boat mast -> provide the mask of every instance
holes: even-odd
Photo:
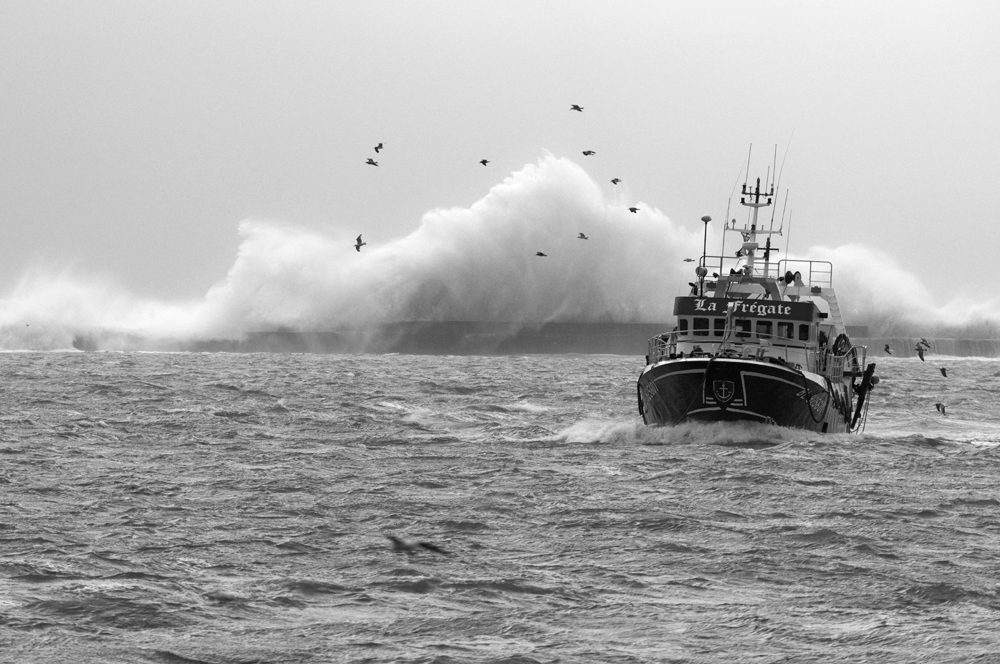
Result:
[[[750,273],[753,274],[754,253],[758,246],[756,242],[756,234],[766,234],[768,238],[768,246],[764,254],[764,275],[768,276],[769,266],[769,252],[776,249],[770,249],[770,235],[775,231],[758,229],[758,217],[760,208],[772,206],[774,194],[774,187],[772,183],[770,190],[761,191],[759,176],[753,189],[749,189],[746,183],[742,186],[740,204],[753,209],[751,225],[749,229],[745,228],[740,231],[744,239],[743,250],[747,258],[747,264],[750,268]],[[762,202],[762,198],[767,199]]]

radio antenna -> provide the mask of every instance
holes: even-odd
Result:
[[[788,249],[790,242],[790,235],[792,219],[792,211],[789,211],[789,232],[786,238],[786,261],[789,256]]]
[[[735,190],[739,185],[739,175],[743,170],[743,166],[747,164],[744,162],[738,172],[736,180],[727,204],[727,210],[726,217],[724,221],[724,225],[721,255],[725,257],[725,241],[726,235],[725,228],[727,228],[730,222],[729,216],[732,199],[735,194]],[[722,267],[720,261],[720,269]]]
[[[783,157],[781,169],[778,173],[777,185],[777,189],[780,193],[780,184],[781,176],[783,172],[784,165],[787,158],[788,151],[793,137],[794,137],[794,128],[791,134]],[[776,208],[772,210],[772,228],[773,226],[773,217],[776,211]],[[777,146],[775,146],[775,156],[776,154]],[[782,221],[783,224],[783,218]]]
[[[748,158],[746,162],[746,175],[744,181],[744,186],[748,185],[749,171],[752,153],[752,144],[751,142],[748,154]]]
[[[785,214],[785,210],[787,206],[788,192],[786,189],[786,197],[783,203],[783,211],[781,219],[781,225],[779,228],[779,235],[782,235],[783,223]],[[773,221],[772,224],[773,227]],[[787,245],[786,248],[787,251]]]
[[[775,150],[774,163],[772,171],[776,176],[777,174],[776,160],[777,148],[777,144],[775,144]],[[773,180],[770,184],[774,184]],[[772,215],[772,223],[773,221],[773,213]]]

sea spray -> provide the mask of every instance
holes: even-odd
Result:
[[[75,335],[102,349],[178,349],[217,339],[239,340],[249,334],[279,330],[318,332],[408,321],[478,321],[519,325],[549,323],[669,323],[676,290],[694,278],[686,259],[701,255],[703,226],[688,230],[645,202],[614,200],[577,163],[547,154],[510,175],[468,208],[435,209],[425,214],[411,234],[393,239],[379,238],[378,225],[324,232],[281,221],[248,218],[238,225],[240,244],[232,269],[197,302],[164,302],[138,297],[111,280],[68,270],[27,274],[0,302],[0,349],[69,349]],[[998,302],[957,299],[943,306],[937,305],[917,276],[877,249],[853,244],[809,249],[806,255],[836,262],[835,282],[848,325],[869,326],[869,336],[906,336],[931,328],[938,337],[985,338],[997,332],[1000,310]],[[708,247],[719,247],[719,227],[708,224]],[[353,239],[362,230],[369,245],[356,252]],[[638,205],[639,213],[628,212],[627,205]]]

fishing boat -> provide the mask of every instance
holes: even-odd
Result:
[[[740,205],[749,208],[746,222],[739,228],[735,219],[725,225],[722,253],[727,233],[737,233],[743,240],[733,257],[702,255],[690,293],[674,298],[675,328],[649,339],[646,365],[637,380],[638,409],[646,425],[675,425],[687,422],[750,421],[827,433],[856,432],[864,428],[869,404],[868,395],[878,382],[874,363],[866,364],[868,348],[851,344],[833,285],[833,266],[829,261],[772,259],[771,235],[776,233],[772,211],[770,228],[763,230],[757,215],[774,201],[774,183],[762,190],[759,177],[754,186],[744,181]],[[704,217],[707,247],[707,227],[711,217]],[[763,248],[757,239],[767,237]]]

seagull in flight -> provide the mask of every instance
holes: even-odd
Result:
[[[379,142],[378,145],[376,145],[374,149],[376,153],[379,153],[380,150],[383,149],[383,143]]]
[[[936,403],[935,406],[938,411],[943,415],[946,415],[946,405],[942,403]]]
[[[890,347],[888,343],[884,345],[884,350],[887,354],[892,355],[892,352]]]
[[[386,538],[390,540],[392,544],[392,549],[394,553],[404,553],[409,556],[413,556],[421,549],[445,555],[451,555],[447,551],[431,543],[419,541],[407,541],[394,536],[386,534]]]
[[[686,258],[682,260],[684,261],[682,262],[693,262],[696,260],[692,258]]]
[[[483,159],[478,162],[480,163],[484,166],[486,166],[489,162],[489,160],[485,159]]]
[[[366,164],[376,166],[377,168],[378,164],[373,158],[368,158],[366,162]]]
[[[578,239],[586,240],[590,239],[582,232],[580,232],[577,237],[578,237]]]
[[[586,150],[581,153],[586,156],[591,156],[597,153],[591,150]]]
[[[918,343],[915,347],[915,349],[921,361],[925,361],[924,354],[924,347],[920,344]]]
[[[570,110],[582,112],[584,108],[576,104],[572,104]]]
[[[355,247],[356,251],[360,252],[362,246],[364,246],[368,243],[362,241],[362,236],[359,234],[356,241]]]
[[[616,185],[622,180],[618,178],[617,178],[613,178],[611,181],[612,184]]]
[[[539,257],[547,257],[547,254],[546,254],[542,252],[536,252],[536,254],[535,255]]]
[[[637,207],[629,207],[628,210],[633,213],[637,213],[638,209]]]
[[[948,377],[947,374],[947,369],[944,367],[940,367],[940,371],[943,377]]]

